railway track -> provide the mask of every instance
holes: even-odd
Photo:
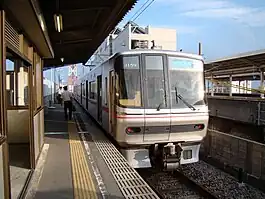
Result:
[[[152,189],[163,199],[171,199],[175,198],[182,199],[200,199],[205,198],[214,199],[217,198],[213,196],[209,193],[203,188],[197,185],[195,182],[188,178],[183,174],[179,171],[169,172],[164,172],[160,170],[151,168],[147,168],[149,169],[138,169],[139,174],[143,177]],[[77,120],[80,124],[81,130],[86,131],[86,128],[84,123],[82,119],[79,114],[76,114],[76,118]]]
[[[201,199],[205,198],[210,199],[217,199],[217,197],[209,192],[203,187],[199,186],[196,182],[190,179],[186,176],[180,171],[168,172],[160,171],[157,169],[149,168],[147,169],[138,169],[139,174],[144,178],[149,185],[149,186],[153,188],[159,196],[163,199],[183,199]]]
[[[160,170],[151,168],[145,169],[136,169],[139,173],[145,180],[154,191],[163,199],[185,198],[189,199],[206,198],[219,198],[234,199],[265,198],[265,193],[258,190],[246,184],[242,185],[237,179],[215,167],[202,161],[197,162],[199,163],[190,164],[182,166],[182,170],[174,172],[164,172]],[[79,121],[80,125],[82,131],[86,131],[86,126],[80,114],[76,112],[77,120]],[[91,124],[95,124],[92,118],[86,120]]]

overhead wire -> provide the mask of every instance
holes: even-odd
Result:
[[[151,0],[151,1],[138,15],[131,21],[133,22],[147,9],[154,1],[155,0]]]
[[[147,0],[134,14],[128,21],[131,21],[140,10],[150,1],[153,1],[151,0]]]

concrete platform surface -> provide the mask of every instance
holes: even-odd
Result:
[[[98,198],[115,198],[119,199],[124,198],[110,172],[106,166],[104,166],[104,161],[97,150],[93,147],[92,154],[97,163],[100,163],[100,174],[105,177],[104,180],[99,181],[97,174],[95,171],[95,166],[86,150],[77,130],[77,126],[74,120],[70,121],[66,121],[64,118],[63,107],[57,105],[55,109],[49,109],[49,111],[45,118],[45,144],[49,144],[49,149],[45,161],[43,161],[43,167],[38,184],[33,198],[40,199],[45,199],[50,198],[61,199]],[[101,185],[105,183],[105,178],[108,185],[109,183],[108,189],[103,189]]]

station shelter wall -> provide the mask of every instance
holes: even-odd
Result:
[[[12,144],[30,144],[30,161],[31,169],[34,169],[41,150],[43,145],[44,129],[44,116],[43,93],[43,60],[34,44],[30,43],[30,38],[28,38],[19,31],[7,18],[4,11],[0,11],[0,66],[0,147],[0,198],[9,198],[10,195],[9,190],[10,185],[8,160],[9,156],[8,151],[8,146]]]
[[[1,144],[0,147],[0,198],[4,198],[5,197],[4,193],[5,195],[4,184],[4,169],[3,154],[3,148]]]

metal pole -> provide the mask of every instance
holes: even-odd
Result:
[[[207,80],[207,94],[211,93],[210,92],[210,82],[211,81]]]
[[[199,42],[199,55],[201,55],[201,42]]]
[[[49,109],[53,109],[56,108],[52,106],[53,98],[53,90],[54,88],[52,87],[56,86],[54,84],[52,72],[53,72],[51,68],[51,72],[50,70],[51,74],[51,80],[50,78],[51,86],[51,90],[50,97],[51,95],[49,102]]]
[[[230,86],[229,95],[231,98],[232,94],[232,76],[231,74],[229,79],[230,81]]]
[[[52,88],[53,90],[52,85],[53,87],[52,80],[52,67],[50,70],[50,78],[51,84],[50,95],[50,99],[49,104],[51,107],[52,101]]]
[[[56,93],[56,86],[57,88],[56,84],[57,86],[56,81],[56,68],[54,68],[54,75],[53,73],[54,77],[54,93],[53,97],[54,96],[53,102],[55,105]]]
[[[214,88],[215,86],[213,80],[213,76],[211,76],[211,81],[212,85],[211,92],[211,96],[214,96]]]
[[[261,92],[260,97],[263,98],[264,98],[264,73],[263,69],[261,69],[260,74],[260,90]]]

